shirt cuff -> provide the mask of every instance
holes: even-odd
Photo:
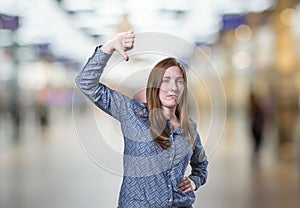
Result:
[[[98,55],[96,56],[100,56],[102,57],[101,61],[102,65],[104,62],[106,65],[106,63],[110,58],[112,55],[112,54],[105,53],[105,52],[101,50],[102,45],[100,45],[96,47],[94,53],[94,55],[92,56]]]
[[[101,45],[97,46],[95,49],[95,53],[100,54],[98,53],[103,54],[107,56],[111,56],[113,54],[104,53],[106,52],[102,51],[101,47],[103,46]]]
[[[200,182],[200,178],[197,176],[190,175],[189,178],[193,181],[196,186],[195,192],[200,186],[202,184]]]

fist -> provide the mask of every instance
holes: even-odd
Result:
[[[119,52],[126,61],[128,61],[128,56],[125,52],[133,48],[134,44],[134,40],[135,36],[133,31],[128,31],[126,32],[119,33],[113,36],[107,43],[102,46],[102,50],[107,53],[113,53],[115,50]]]

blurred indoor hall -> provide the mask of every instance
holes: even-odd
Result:
[[[97,119],[103,132],[99,133],[95,124],[95,111],[91,110],[80,114],[80,121],[76,121],[71,116],[66,119],[57,119],[49,126],[41,139],[42,132],[37,129],[31,130],[30,124],[24,124],[19,144],[8,143],[1,143],[0,172],[0,195],[1,208],[27,208],[40,207],[49,208],[70,207],[74,208],[91,207],[116,207],[119,187],[121,182],[121,156],[112,158],[107,154],[105,148],[111,147],[115,154],[122,145],[118,135],[117,124],[110,122],[107,116],[97,111],[96,116],[101,115]],[[267,133],[269,139],[264,141],[260,159],[254,163],[251,156],[251,144],[247,128],[245,113],[241,112],[227,116],[224,133],[215,150],[209,157],[209,177],[207,183],[197,191],[197,200],[194,207],[235,208],[247,207],[298,208],[300,203],[299,164],[294,160],[279,159],[274,153],[275,145],[271,131]],[[101,146],[101,141],[92,139],[108,132],[116,132],[109,135],[115,135],[116,141],[101,140],[106,141],[106,145]],[[97,155],[91,147],[94,146],[103,158],[97,159]],[[51,118],[60,117],[61,112],[52,112]],[[4,132],[1,138],[9,136]],[[112,125],[106,130],[107,123]],[[76,126],[76,122],[79,122],[82,126]],[[109,162],[108,166],[105,161]]]
[[[208,182],[196,192],[195,208],[298,208],[300,204],[300,36],[300,4],[298,0],[212,0],[208,1],[192,0],[142,0],[34,0],[30,1],[14,0],[0,0],[0,208],[77,208],[116,207],[122,176],[122,157],[123,143],[118,123],[94,107],[75,86],[74,78],[96,47],[106,41],[114,34],[123,30],[133,29],[136,35],[135,46],[130,52],[130,61],[125,63],[117,53],[113,55],[103,76],[103,82],[129,96],[143,99],[143,91],[149,69],[159,60],[169,54],[181,60],[187,70],[191,116],[197,122],[203,145],[209,157]]]

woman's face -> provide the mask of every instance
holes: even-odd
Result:
[[[165,71],[162,82],[160,88],[159,94],[159,98],[163,107],[171,108],[175,108],[179,102],[181,98],[184,89],[185,83],[183,75],[180,68],[177,66],[171,66]]]

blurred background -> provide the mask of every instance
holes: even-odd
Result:
[[[118,124],[93,107],[74,85],[74,78],[96,46],[107,40],[115,33],[132,29],[137,33],[154,32],[171,34],[195,46],[192,52],[175,48],[177,56],[185,61],[190,79],[191,111],[198,123],[203,143],[209,154],[209,177],[206,185],[196,192],[197,199],[194,207],[209,207],[218,208],[247,207],[298,208],[300,204],[300,126],[299,122],[300,78],[300,2],[296,0],[213,0],[209,1],[199,0],[100,0],[0,0],[0,208],[54,207],[116,207],[121,182],[123,145]],[[109,71],[106,78],[115,77],[108,83],[112,86],[118,86],[131,96],[136,93],[136,74],[146,76],[143,70],[150,67],[156,57],[150,56],[134,56],[129,64],[119,63],[115,68],[135,68],[124,82],[124,73]],[[192,75],[199,67],[201,78]],[[191,65],[198,68],[189,70]]]

